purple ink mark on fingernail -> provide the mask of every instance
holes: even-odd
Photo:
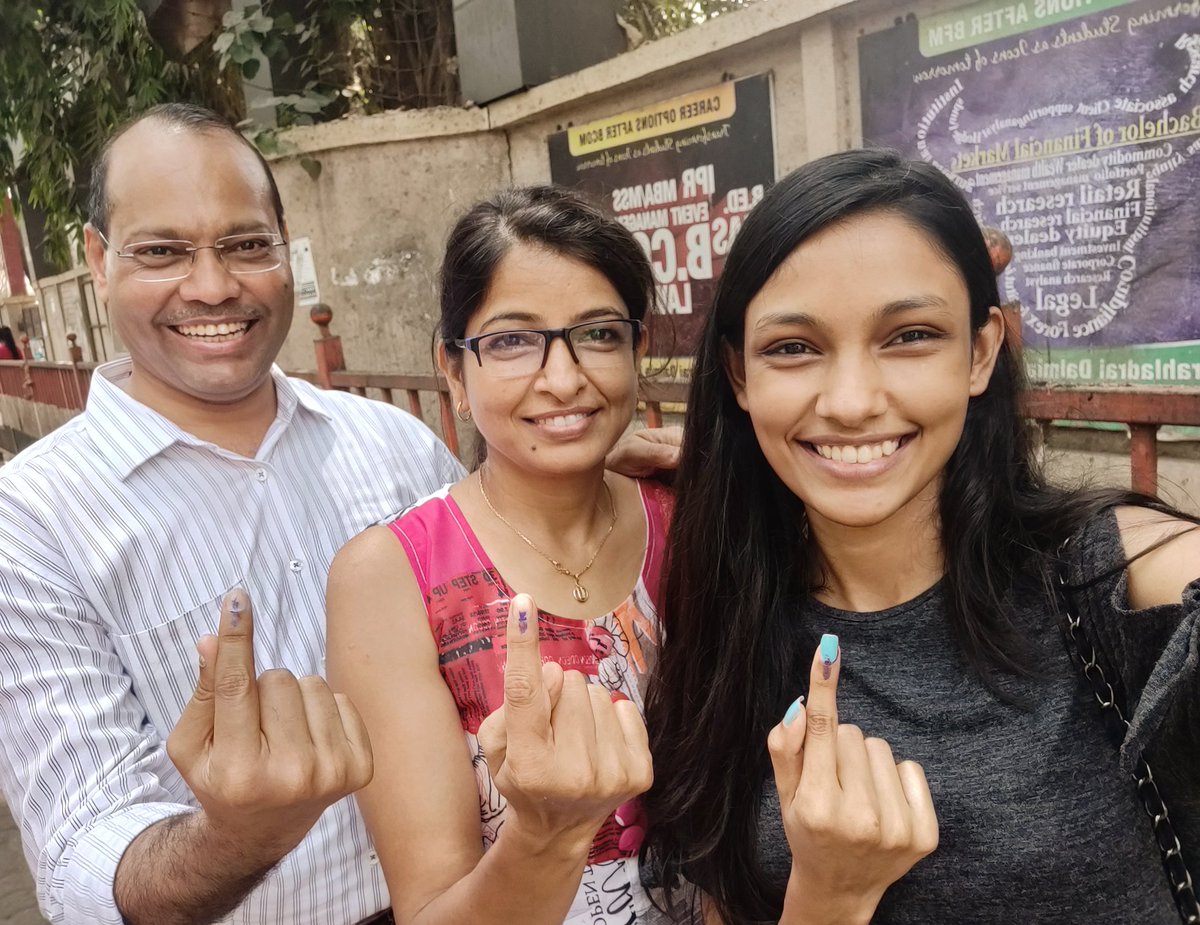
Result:
[[[828,680],[831,673],[831,666],[837,659],[839,655],[839,641],[837,636],[833,634],[823,634],[820,641],[819,647],[819,651],[823,665],[823,679]]]
[[[242,591],[236,590],[230,594],[228,602],[228,608],[231,616],[230,621],[231,625],[235,628],[239,626],[242,612],[245,606],[242,597]]]
[[[518,624],[521,635],[524,635],[528,629],[528,613],[524,610],[520,610],[518,613]]]

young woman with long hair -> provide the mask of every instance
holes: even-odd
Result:
[[[646,707],[656,778],[648,797],[648,857],[678,910],[697,889],[709,923],[1169,922],[1177,918],[1154,833],[1128,773],[1146,755],[1185,846],[1200,850],[1198,646],[1200,535],[1191,520],[1151,499],[1124,492],[1070,491],[1045,481],[1020,410],[1021,364],[1007,340],[987,247],[965,196],[935,168],[882,151],[851,151],[814,161],[783,179],[748,216],[729,254],[693,373],[664,590],[664,643]],[[1110,738],[1089,684],[1069,655],[1061,628],[1068,609],[1082,620],[1079,635],[1095,641],[1106,678],[1124,700],[1130,724],[1119,747]]]
[[[460,419],[473,419],[487,450],[481,466],[462,480],[349,543],[333,564],[328,586],[329,681],[352,698],[368,726],[375,752],[375,780],[357,796],[391,891],[395,919],[404,925],[636,923],[650,907],[636,867],[643,829],[637,797],[651,782],[649,751],[639,708],[657,640],[656,601],[669,497],[660,485],[605,472],[606,455],[628,427],[636,405],[643,320],[654,296],[650,266],[628,230],[573,193],[547,186],[506,191],[468,211],[449,237],[442,273],[439,359]]]

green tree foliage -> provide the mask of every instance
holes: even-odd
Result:
[[[183,99],[206,105],[241,124],[247,135],[268,154],[281,150],[275,127],[246,122],[242,83],[262,89],[281,129],[351,113],[459,103],[453,39],[452,0],[268,0],[226,13],[219,29],[189,52],[166,50],[156,40],[141,8],[158,5],[139,0],[0,0],[0,192],[15,187],[23,204],[39,210],[45,222],[44,253],[65,269],[78,242],[90,168],[105,138],[124,120],[160,102]],[[305,158],[301,165],[316,178],[320,163]],[[261,67],[263,60],[270,62],[270,82]]]
[[[267,154],[281,150],[275,129],[246,122],[243,84],[263,90],[281,128],[321,121],[351,112],[368,113],[387,109],[459,104],[451,0],[269,0],[226,13],[218,30],[190,51],[166,50],[156,41],[141,9],[159,6],[145,0],[0,0],[0,192],[15,187],[23,204],[38,209],[45,221],[45,256],[65,269],[78,242],[90,169],[105,139],[119,123],[161,101],[188,100],[206,105],[234,120]],[[650,40],[747,5],[755,0],[626,0],[622,17]],[[321,170],[319,162],[305,158],[301,164],[315,178]],[[260,63],[270,62],[270,83]]]
[[[45,252],[52,261],[67,267],[82,219],[82,199],[91,165],[109,132],[129,115],[166,100],[192,99],[238,119],[240,97],[221,84],[210,44],[182,61],[171,61],[150,36],[136,0],[3,0],[0,16],[0,189],[16,186],[24,203],[40,210],[45,218]]]
[[[622,13],[623,19],[637,29],[647,39],[656,39],[672,34],[720,15],[743,8],[756,0],[627,0]]]

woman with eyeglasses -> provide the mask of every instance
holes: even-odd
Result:
[[[450,235],[442,269],[439,361],[461,421],[473,420],[483,444],[483,461],[471,475],[349,543],[334,563],[328,586],[329,681],[352,698],[368,726],[375,753],[375,780],[357,796],[390,888],[396,921],[405,925],[630,923],[642,921],[650,905],[639,881],[636,861],[644,830],[637,797],[652,783],[649,750],[640,711],[644,681],[657,647],[656,594],[670,498],[660,485],[606,472],[605,456],[629,425],[635,408],[645,315],[653,300],[653,278],[645,255],[628,230],[574,193],[551,186],[506,191],[466,212]]]

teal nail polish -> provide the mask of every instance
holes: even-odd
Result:
[[[830,677],[832,664],[838,659],[839,653],[839,640],[837,635],[831,634],[824,634],[820,641],[819,649],[823,667],[823,677],[826,681]]]
[[[791,704],[786,712],[783,722],[785,726],[791,725],[798,716],[804,701],[804,696],[801,695]]]

